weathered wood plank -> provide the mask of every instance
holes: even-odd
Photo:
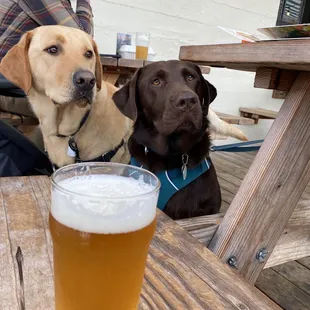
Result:
[[[215,112],[219,117],[221,119],[230,124],[243,125],[252,125],[254,124],[254,120],[250,118],[248,118],[237,116],[231,115],[224,113],[216,111]]]
[[[235,275],[233,271],[229,269],[226,265],[222,265],[216,256],[211,255],[208,249],[197,243],[193,237],[186,233],[184,230],[174,223],[172,224],[170,219],[164,214],[160,212],[157,233],[153,242],[153,246],[174,257],[178,257],[178,263],[185,264],[191,261],[191,267],[192,271],[212,287],[213,290],[229,301],[232,305],[238,309],[267,309],[274,304],[265,303],[264,305],[258,303],[256,296],[255,301],[252,299],[250,289],[252,285],[241,286],[239,281],[241,278],[236,279],[236,281],[230,282],[229,278]],[[217,273],[221,270],[221,276],[217,278]],[[201,265],[200,257],[203,257],[203,265]],[[189,244],[191,243],[190,250],[186,250]]]
[[[102,57],[101,55],[100,59],[103,67],[108,66],[110,66],[117,67],[117,63],[118,63],[116,58]]]
[[[297,262],[292,261],[288,263],[274,267],[273,266],[273,270],[274,270],[289,281],[294,284],[305,292],[310,295],[310,270]],[[308,303],[309,307],[310,303]]]
[[[310,231],[310,194],[305,191],[303,194],[290,218],[288,223],[276,246],[266,264],[265,268],[272,266],[277,265],[309,255],[310,255],[310,241],[309,237]],[[212,160],[216,168],[220,185],[224,189],[235,195],[237,192],[245,175],[246,169],[242,169],[250,166],[250,161],[248,164],[241,160],[240,153],[232,153],[218,152],[212,155]],[[208,224],[205,225],[206,231],[204,232],[202,220],[200,223],[200,227],[198,231],[193,230],[190,233],[198,238],[203,244],[208,244],[210,235],[212,237],[213,231],[208,226]],[[232,196],[225,195],[226,200],[229,200]],[[228,167],[228,172],[221,170],[226,169]],[[214,225],[213,230],[217,229]],[[194,224],[194,220],[190,223]],[[239,179],[236,175],[240,177]]]
[[[53,277],[50,260],[48,254],[44,229],[43,219],[37,204],[34,193],[38,188],[34,189],[31,185],[29,178],[26,177],[22,178],[0,178],[0,184],[7,216],[7,222],[9,234],[9,241],[11,245],[11,254],[14,259],[18,246],[20,246],[23,254],[23,268],[25,301],[25,307],[27,310],[50,309],[54,309],[53,301],[54,299],[52,287],[53,285]],[[19,299],[19,278],[17,265],[15,263],[15,276],[17,280],[16,293]],[[10,288],[12,284],[6,283]]]
[[[156,309],[202,309],[200,310],[209,309],[234,309],[233,305],[231,305],[222,297],[218,293],[213,291],[199,276],[192,272],[191,268],[188,265],[178,261],[164,251],[156,247],[156,236],[152,248],[149,255],[147,268],[145,274],[144,289],[150,292],[148,300],[152,301],[157,305]],[[177,285],[178,282],[182,285]]]
[[[310,255],[310,201],[301,201],[295,209],[288,223],[267,262],[264,268],[267,268],[295,260]],[[206,246],[208,246],[215,232],[223,218],[225,214],[215,214],[217,215],[199,217],[177,221],[178,224],[200,242]]]
[[[310,256],[308,257],[306,257],[298,260],[298,264],[299,263],[305,267],[309,269],[310,269]]]
[[[309,227],[303,228],[304,227],[296,228],[289,227],[284,229],[283,233],[269,258],[264,268],[267,268],[275,266],[299,259],[310,255],[310,244],[309,237],[310,231]]]
[[[133,59],[126,59],[120,58],[118,61],[118,67],[135,68],[137,69],[144,66],[144,62],[143,60]]]
[[[278,113],[277,112],[265,109],[257,108],[251,108],[241,107],[239,108],[240,114],[241,116],[253,119],[255,122],[255,124],[257,124],[259,119],[275,119]]]
[[[298,75],[298,71],[283,70],[275,68],[259,68],[256,70],[256,74],[254,83],[254,87],[256,88],[271,89],[275,90],[288,92],[291,88],[296,79],[297,75]]]
[[[103,76],[103,78],[102,78],[105,82],[112,83],[110,84],[115,85],[118,80],[118,79],[120,75],[121,74],[115,73],[105,73],[104,71]]]
[[[226,266],[222,264],[218,258],[189,235],[181,228],[164,214],[159,212],[158,219],[157,232],[152,243],[148,260],[144,285],[141,300],[141,309],[231,309],[279,309],[268,298],[237,276]],[[47,238],[48,214],[50,199],[50,187],[48,177],[31,177],[29,178],[6,178],[0,179],[0,184],[3,195],[3,199],[8,218],[8,228],[13,249],[20,244],[24,255],[24,269],[26,309],[53,309],[53,282],[51,261],[46,247],[51,247],[51,241]],[[11,287],[11,281],[6,284]]]
[[[255,285],[263,292],[269,296],[273,300],[279,304],[283,309],[288,310],[305,310],[309,309],[310,300],[310,296],[303,291],[280,274],[269,268],[263,271],[259,277]]]
[[[51,196],[51,186],[50,179],[47,177],[37,178],[33,177],[29,179],[33,190],[33,194],[36,200],[37,205],[41,215],[43,224],[46,242],[47,249],[50,263],[53,269],[53,258],[52,239],[50,234],[48,221],[49,217]]]
[[[300,73],[281,109],[274,123],[233,201],[224,217],[211,242],[209,248],[225,262],[233,255],[237,257],[239,267],[237,271],[245,277],[249,282],[254,283],[265,264],[255,259],[259,249],[266,248],[270,256],[279,239],[293,211],[310,179],[310,150],[309,146],[310,140],[310,73]]]
[[[11,246],[9,237],[9,233],[7,221],[7,216],[5,208],[5,201],[2,192],[0,185],[0,310],[14,310],[18,309],[19,305],[19,300],[17,294],[17,288],[15,276],[14,266],[15,262],[11,254]],[[8,282],[11,285],[3,285]]]
[[[228,44],[206,45],[181,46],[179,54],[179,59],[195,62],[204,65],[218,67],[225,67],[240,70],[256,71],[257,68],[262,67],[272,67],[291,70],[310,71],[310,65],[309,56],[307,53],[310,47],[310,40],[290,40],[288,41],[276,41],[260,42],[244,44]]]
[[[201,70],[202,74],[209,74],[211,70],[211,68],[206,66],[199,66]]]
[[[288,93],[288,91],[282,91],[274,90],[272,93],[272,98],[277,99],[285,99]]]

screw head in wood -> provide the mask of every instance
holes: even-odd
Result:
[[[261,249],[257,252],[256,257],[257,260],[261,263],[265,262],[266,259],[268,254],[269,253],[267,249],[263,248],[264,249]]]
[[[238,269],[237,258],[235,256],[231,256],[227,261],[227,262],[229,266],[234,268],[237,269]]]

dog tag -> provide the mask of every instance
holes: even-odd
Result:
[[[189,158],[190,157],[186,154],[183,154],[182,157],[182,165],[181,172],[182,170],[183,179],[184,181],[187,177],[187,166]]]
[[[76,153],[68,144],[67,155],[71,157],[76,157]]]
[[[183,179],[184,181],[187,177],[187,166],[185,165],[182,166],[182,171]]]

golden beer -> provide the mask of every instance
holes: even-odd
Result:
[[[155,217],[159,186],[141,186],[141,181],[127,177],[111,175],[98,175],[96,169],[96,175],[84,177],[75,176],[58,182],[56,187],[53,183],[52,196],[52,204],[49,222],[54,251],[55,298],[56,310],[129,310],[138,308],[139,300],[149,246],[155,231],[156,223]],[[80,166],[84,164],[76,164],[70,166]]]
[[[147,60],[148,56],[148,47],[142,46],[136,46],[136,59],[145,60]]]
[[[136,59],[145,60],[147,60],[148,56],[148,49],[150,41],[150,34],[146,32],[137,32],[136,35]]]

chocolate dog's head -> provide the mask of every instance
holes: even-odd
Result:
[[[155,151],[157,154],[164,155],[170,154],[172,143],[174,151],[187,152],[197,141],[197,136],[201,137],[201,133],[205,134],[207,126],[207,121],[206,117],[209,105],[215,98],[217,94],[215,87],[204,79],[199,67],[191,63],[173,60],[167,61],[156,62],[139,69],[130,81],[115,94],[113,98],[117,106],[123,114],[131,119],[135,122],[135,127],[136,137],[141,143]]]

